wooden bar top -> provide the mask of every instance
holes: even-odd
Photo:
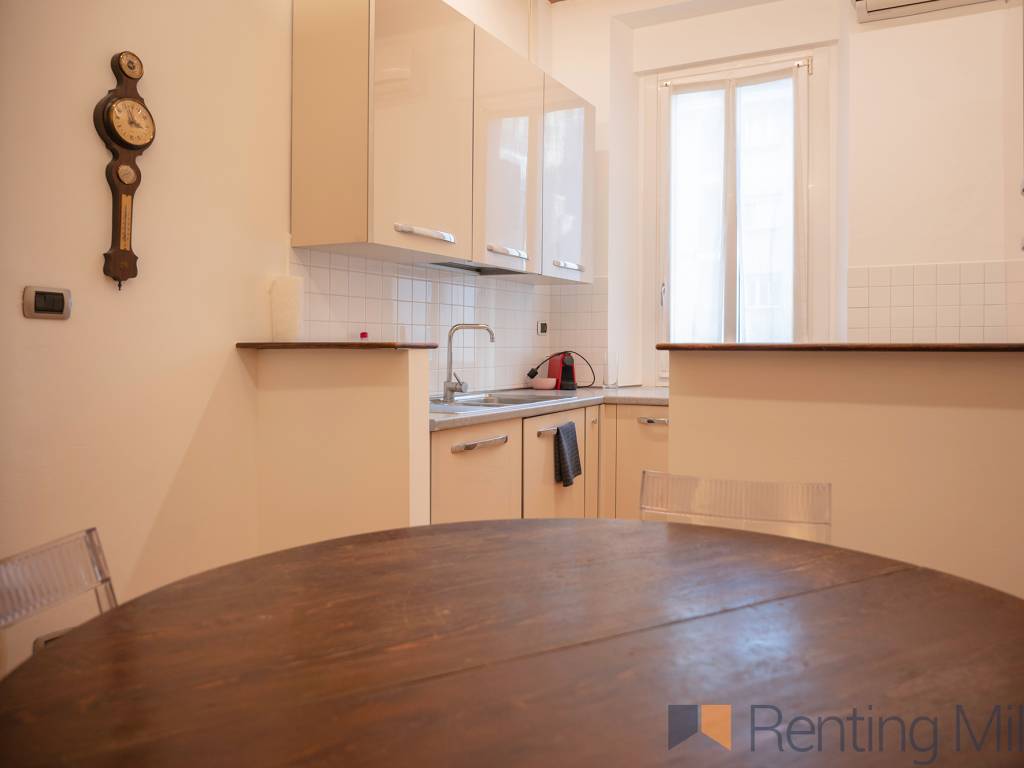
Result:
[[[663,351],[742,351],[853,352],[1024,352],[1024,343],[980,343],[976,344],[942,343],[875,344],[869,343],[782,343],[776,344],[754,343],[659,343],[656,348]]]
[[[364,350],[387,349],[394,350],[417,349],[436,349],[438,345],[434,343],[400,342],[390,341],[386,342],[238,342],[235,347],[239,349],[272,350],[307,349],[311,350],[322,349],[351,349]]]

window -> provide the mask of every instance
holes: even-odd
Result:
[[[663,271],[663,331],[671,342],[793,342],[804,338],[802,300],[806,270],[805,172],[807,132],[805,128],[808,60],[714,72],[696,76],[662,78],[659,105],[660,224]]]

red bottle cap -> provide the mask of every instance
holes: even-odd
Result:
[[[368,338],[368,332],[364,331],[363,330],[360,334],[359,338],[362,340],[367,340]]]

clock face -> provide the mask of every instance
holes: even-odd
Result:
[[[151,143],[155,135],[155,126],[152,116],[146,107],[136,99],[123,98],[115,101],[109,106],[107,114],[108,122],[116,137],[123,143],[130,147],[144,147]]]

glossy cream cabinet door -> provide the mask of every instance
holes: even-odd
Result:
[[[584,408],[523,419],[523,518],[581,518],[585,516],[586,498],[587,466],[586,416]],[[571,421],[575,424],[583,474],[576,478],[573,486],[565,487],[554,479],[554,447],[551,429]]]
[[[374,0],[371,132],[371,240],[376,243],[469,261],[472,247],[474,24],[440,0]]]
[[[591,253],[594,245],[593,231],[595,131],[595,108],[550,76],[545,76],[544,125],[542,274],[572,281],[593,282]]]
[[[477,27],[475,60],[474,225],[473,261],[507,269],[535,273],[540,273],[541,209],[541,168],[544,80],[544,72],[483,30]]]
[[[513,519],[522,517],[522,420],[515,419],[431,433],[431,524],[482,520]]]
[[[615,485],[617,518],[640,519],[640,495],[642,474],[645,469],[666,471],[668,466],[669,408],[665,406],[637,406],[617,405],[616,410],[616,478]]]

